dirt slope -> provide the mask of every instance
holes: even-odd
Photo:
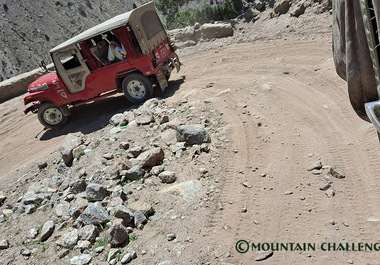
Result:
[[[222,113],[222,117],[229,125],[228,137],[225,141],[226,147],[218,151],[224,166],[214,169],[221,183],[219,202],[212,205],[208,216],[199,216],[209,223],[201,232],[202,243],[191,246],[192,253],[184,253],[174,264],[221,264],[225,262],[236,264],[253,264],[256,254],[252,251],[242,254],[237,253],[234,246],[238,240],[246,240],[251,243],[269,242],[286,243],[316,243],[316,251],[277,251],[261,264],[378,264],[378,252],[322,251],[319,247],[323,242],[340,243],[376,243],[380,235],[378,223],[369,217],[380,218],[380,211],[378,206],[380,181],[377,177],[380,173],[378,142],[374,129],[357,117],[349,104],[345,83],[337,76],[333,67],[330,36],[326,34],[316,34],[311,38],[288,37],[284,39],[227,45],[222,41],[195,47],[198,53],[192,53],[188,50],[180,51],[184,65],[181,73],[172,75],[172,80],[179,80],[185,75],[185,80],[166,102],[171,103],[187,97],[189,103],[206,100],[210,108]],[[22,96],[0,105],[1,111],[0,175],[4,183],[11,183],[14,170],[27,163],[35,161],[58,149],[66,132],[80,131],[87,133],[102,129],[111,115],[125,108],[125,101],[122,97],[113,99],[113,105],[101,110],[100,106],[108,105],[98,103],[78,109],[71,118],[72,122],[61,132],[43,132],[36,138],[37,134],[43,129],[35,116],[22,114]],[[328,166],[335,165],[345,172],[345,179],[339,179],[328,176]],[[335,190],[335,196],[330,198],[319,188],[326,183],[326,177],[332,180],[330,191]],[[325,168],[316,175],[306,170],[319,160]],[[224,210],[219,210],[221,202]]]

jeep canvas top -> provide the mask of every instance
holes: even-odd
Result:
[[[45,127],[52,128],[59,127],[65,123],[69,114],[69,107],[76,106],[90,102],[118,93],[122,91],[128,100],[137,104],[141,103],[153,96],[153,89],[156,85],[163,91],[167,88],[170,75],[173,69],[180,70],[180,63],[173,44],[169,38],[155,10],[154,3],[150,2],[135,9],[114,17],[75,36],[50,50],[51,56],[55,67],[55,71],[47,73],[28,86],[29,93],[24,99],[25,105],[32,103],[24,112],[30,112],[37,113],[40,121]]]

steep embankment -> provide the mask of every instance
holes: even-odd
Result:
[[[30,70],[37,68],[41,58],[50,61],[48,52],[51,48],[69,38],[88,28],[106,20],[116,15],[131,9],[133,4],[139,5],[149,1],[145,0],[138,0],[134,1],[120,0],[95,2],[89,0],[77,2],[68,0],[54,1],[41,0],[43,1],[7,1],[0,5],[0,33],[1,37],[0,46],[0,60],[1,64],[0,81]]]

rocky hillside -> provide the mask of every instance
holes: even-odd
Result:
[[[49,50],[60,43],[89,28],[114,16],[132,9],[133,4],[140,5],[150,0],[120,0],[95,2],[87,0],[78,2],[68,0],[52,1],[43,0],[41,1],[33,1],[27,0],[22,2],[7,1],[0,6],[0,33],[1,37],[0,44],[0,59],[1,65],[0,82],[4,80],[22,73],[38,68],[39,62],[43,59],[50,63]],[[244,5],[242,12],[244,18],[248,21],[255,21],[256,16],[267,8],[274,8],[274,16],[280,15],[289,12],[291,16],[298,16],[304,13],[307,8],[316,13],[328,11],[331,7],[331,0],[284,0],[280,1],[268,0],[251,0],[249,1],[243,1]],[[207,3],[216,4],[216,1],[194,0],[188,3],[184,8],[197,8]]]
[[[152,245],[162,240],[170,247],[174,244],[178,245],[178,257],[185,248],[191,248],[195,236],[183,238],[187,232],[182,226],[183,219],[189,219],[195,227],[201,227],[199,215],[204,216],[206,206],[198,203],[198,197],[203,194],[206,202],[213,199],[218,185],[211,173],[214,167],[221,167],[216,150],[223,147],[227,125],[222,122],[220,113],[207,109],[207,103],[201,102],[190,104],[184,99],[173,105],[168,105],[165,101],[152,98],[138,108],[114,115],[110,120],[110,124],[101,131],[90,135],[76,134],[68,134],[58,152],[26,169],[19,172],[22,176],[5,191],[0,191],[0,202],[3,212],[0,216],[1,227],[16,228],[4,230],[0,239],[1,264],[18,264],[24,260],[41,264],[95,264],[126,264],[137,258],[140,264],[153,264],[151,258],[156,255],[160,258],[165,258],[165,252],[155,253],[158,249]],[[181,236],[181,242],[175,239]]]
[[[1,37],[0,46],[0,58],[1,64],[0,81],[30,70],[37,68],[41,58],[50,61],[48,52],[51,48],[78,33],[87,29],[116,15],[131,9],[133,4],[139,5],[149,1],[145,0],[125,0],[103,1],[99,2],[86,0],[84,1],[72,1],[68,0],[52,1],[45,0],[39,1],[1,1],[0,12],[0,33]]]

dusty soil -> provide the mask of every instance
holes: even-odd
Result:
[[[349,104],[345,83],[336,75],[332,59],[331,38],[328,30],[321,32],[315,30],[312,35],[289,35],[285,37],[238,43],[234,40],[215,41],[180,51],[183,67],[180,73],[172,76],[172,89],[165,96],[168,104],[174,104],[185,97],[191,105],[202,101],[210,109],[222,114],[220,118],[228,125],[227,137],[224,141],[224,148],[215,150],[221,162],[219,167],[213,169],[212,175],[219,180],[219,192],[206,210],[193,213],[197,220],[182,223],[183,235],[191,234],[195,241],[178,257],[170,249],[151,238],[152,244],[167,250],[157,253],[155,259],[145,256],[143,264],[155,264],[159,261],[170,259],[176,264],[252,264],[257,256],[252,250],[240,255],[234,246],[240,239],[252,243],[311,243],[316,245],[316,250],[276,251],[262,264],[378,264],[378,251],[322,251],[319,246],[324,242],[337,243],[377,243],[380,235],[379,224],[380,210],[377,204],[380,198],[378,188],[380,184],[379,145],[374,128],[358,118]],[[74,113],[69,124],[60,132],[44,131],[35,115],[24,116],[22,97],[18,97],[0,105],[1,120],[0,167],[1,188],[6,188],[16,180],[17,169],[39,160],[57,151],[67,133],[81,131],[85,134],[95,132],[107,125],[109,117],[130,107],[122,96],[78,108]],[[328,167],[335,165],[345,172],[345,179],[331,178],[335,196],[330,198],[319,188],[326,183]],[[316,175],[306,169],[318,161],[322,162],[324,169]],[[330,23],[325,17],[320,23]]]

